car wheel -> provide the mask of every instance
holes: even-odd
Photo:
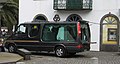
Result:
[[[61,57],[67,56],[66,55],[66,50],[62,47],[60,46],[56,48],[55,51],[56,56]]]
[[[8,51],[11,53],[15,53],[17,51],[17,47],[15,45],[11,44],[8,46]]]

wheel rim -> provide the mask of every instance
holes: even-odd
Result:
[[[9,52],[14,52],[14,50],[15,50],[13,46],[10,46],[9,48]]]
[[[63,51],[61,48],[57,49],[56,52],[57,56],[62,56],[64,52]]]

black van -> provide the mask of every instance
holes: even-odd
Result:
[[[88,23],[86,21],[83,21],[79,22],[35,22],[27,23],[23,23],[18,26],[17,30],[15,30],[14,34],[9,37],[6,41],[5,46],[8,50],[10,52],[16,52],[18,48],[24,48],[30,51],[47,51],[49,52],[54,51],[57,56],[62,57],[67,55],[68,54],[73,54],[71,55],[78,53],[76,52],[81,52],[85,50],[90,50],[90,29]]]

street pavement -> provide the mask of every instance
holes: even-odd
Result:
[[[53,55],[55,54],[51,53],[50,54],[44,53],[45,54],[41,53],[35,53],[31,56],[31,60],[18,62],[15,64],[120,64],[120,57],[119,52],[82,52],[80,53],[79,53],[73,56],[69,56],[65,58],[60,58]]]
[[[17,54],[5,52],[0,52],[0,64],[11,64],[15,62],[17,62],[24,59],[23,58],[23,57]]]
[[[33,53],[31,56],[31,60],[23,60],[23,56],[22,58],[21,56],[17,54],[4,52],[0,52],[0,64],[4,64],[2,63],[7,64],[120,64],[120,52],[98,52],[88,51],[90,52],[85,52],[77,53],[76,55],[70,56],[63,58],[56,57],[53,53],[48,53],[50,54],[46,53]],[[21,60],[23,61],[20,61]],[[14,63],[15,62],[17,63]]]

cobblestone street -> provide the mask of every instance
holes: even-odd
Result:
[[[83,53],[79,53],[73,56],[70,56],[66,58],[63,58],[55,57],[54,54],[46,54],[38,53],[34,54],[31,56],[31,60],[20,62],[23,64],[120,64],[120,55],[118,55],[118,52],[81,52]],[[20,63],[19,61],[18,64]]]

